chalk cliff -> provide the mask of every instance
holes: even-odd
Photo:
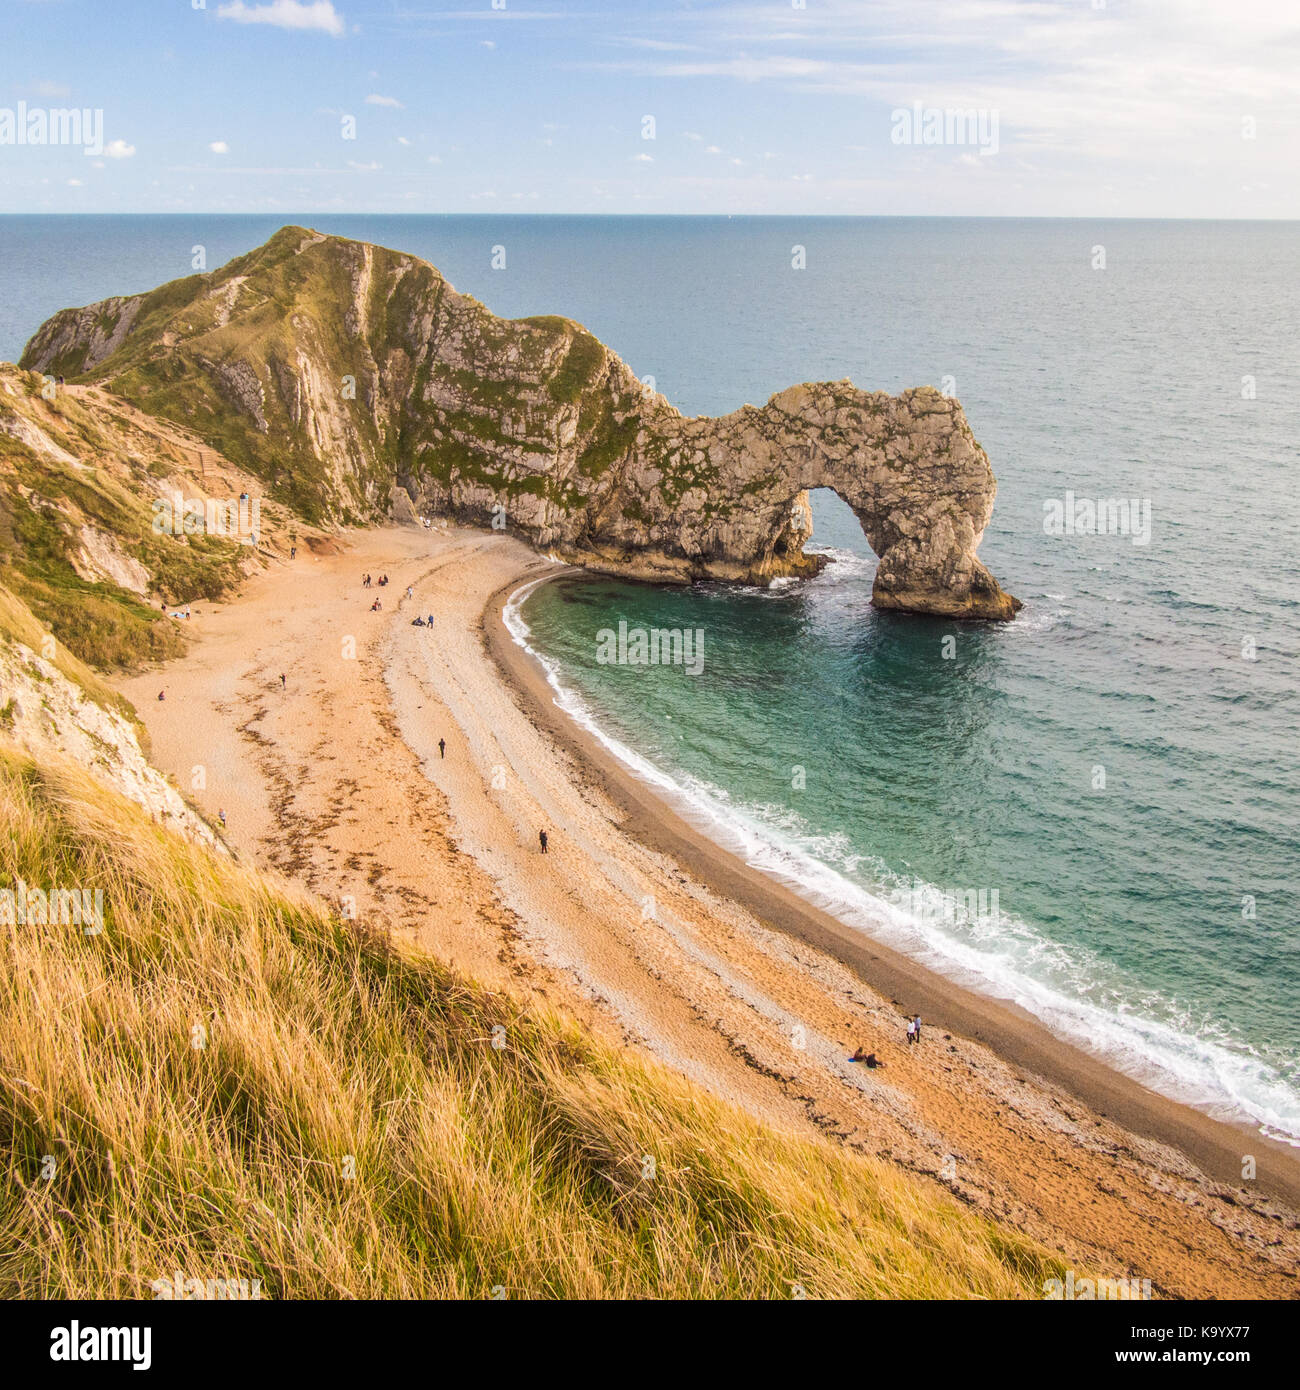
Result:
[[[811,532],[807,490],[831,487],[852,507],[880,561],[873,596],[877,606],[957,617],[1008,619],[1019,607],[975,556],[995,500],[995,476],[958,403],[925,386],[894,395],[861,391],[848,381],[792,386],[759,408],[748,405],[725,417],[686,418],[579,324],[557,316],[505,321],[454,289],[428,263],[392,250],[287,226],[262,247],[213,272],[54,316],[32,337],[21,362],[32,370],[97,384],[200,435],[309,521],[366,521],[392,509],[440,512],[469,523],[503,525],[569,561],[628,577],[684,581],[699,578],[752,581],[814,573],[821,560],[802,552]]]

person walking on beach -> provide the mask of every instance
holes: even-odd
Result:
[[[547,833],[544,829],[539,831],[540,852],[545,855],[548,851],[548,837]]]
[[[220,823],[223,829],[225,829],[227,824],[226,816],[223,808],[219,810],[218,814]]]
[[[440,758],[445,758],[445,748],[446,746],[444,738],[439,738],[438,745],[440,752]]]
[[[915,1034],[915,1040],[918,1045],[921,1040],[921,1017],[918,1013],[913,1020],[913,1026]]]
[[[906,1028],[907,1038],[907,1042],[909,1046],[913,1045],[917,1040],[916,1033],[916,1025],[915,1021],[909,1021]]]
[[[282,690],[284,690],[286,686],[286,677],[284,673],[281,673],[280,678],[281,682]]]

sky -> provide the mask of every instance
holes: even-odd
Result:
[[[554,0],[0,0],[0,212],[468,212],[960,215],[1300,218],[1300,0]],[[45,112],[86,111],[85,127],[52,144]]]

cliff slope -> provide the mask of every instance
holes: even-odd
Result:
[[[238,469],[194,435],[95,386],[50,386],[37,375],[0,363],[0,579],[72,653],[97,667],[135,666],[141,660],[174,657],[184,649],[183,628],[166,617],[162,609],[226,597],[239,587],[245,575],[287,554],[292,543],[319,544],[321,537],[284,507],[258,502],[255,535],[239,533],[239,495],[263,492],[259,479]],[[251,523],[250,502],[242,516]]]

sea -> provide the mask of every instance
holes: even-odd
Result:
[[[1300,224],[1294,222],[853,218],[350,216],[0,217],[0,357],[17,358],[26,339],[53,310],[147,288],[248,251],[288,221],[413,252],[500,315],[564,314],[587,325],[686,414],[723,414],[801,381],[848,378],[873,391],[929,384],[959,398],[998,478],[998,500],[979,555],[1024,609],[1009,625],[959,623],[874,611],[870,602],[875,559],[852,511],[832,492],[813,494],[814,548],[830,560],[818,578],[763,587],[649,587],[583,576],[521,590],[507,613],[512,632],[543,661],[560,704],[716,842],[858,929],[965,985],[1028,1010],[1053,1031],[1162,1093],[1300,1146]],[[648,665],[609,661],[620,627],[690,632],[699,642],[692,663]]]

